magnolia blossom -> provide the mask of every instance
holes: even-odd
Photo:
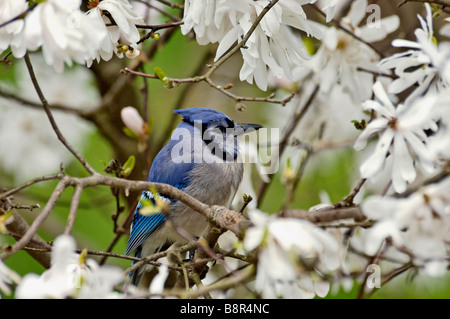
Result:
[[[240,153],[242,157],[244,170],[242,180],[237,190],[232,202],[232,207],[239,210],[243,204],[243,198],[244,194],[253,198],[247,206],[247,210],[251,210],[256,209],[257,195],[252,182],[253,178],[253,163],[256,167],[256,170],[260,179],[265,182],[269,182],[268,173],[264,170],[268,168],[261,163],[261,152],[259,155],[258,153],[256,141],[248,141],[244,135],[239,136]],[[272,152],[273,155],[276,152]]]
[[[434,117],[436,121],[439,125],[439,130],[430,136],[428,140],[430,155],[434,161],[439,162],[443,162],[445,168],[446,163],[450,158],[450,88],[445,88],[447,89],[441,91],[438,95],[436,102],[433,107],[435,115]]]
[[[5,23],[25,12],[28,8],[27,1],[15,0],[4,0],[0,2],[0,24]],[[23,20],[18,20],[11,22],[0,29],[0,52],[2,52],[9,47],[10,44],[15,41],[17,35],[22,31],[24,24]]]
[[[0,292],[4,293],[6,295],[10,295],[11,293],[10,285],[15,284],[20,282],[21,280],[20,276],[14,271],[9,268],[0,260]],[[1,300],[1,296],[0,294],[0,298]]]
[[[334,86],[338,85],[342,87],[347,93],[351,95],[354,102],[361,102],[370,97],[373,80],[373,75],[366,71],[373,71],[378,72],[377,62],[379,58],[378,54],[370,47],[343,31],[339,30],[334,27],[327,28],[323,27],[322,45],[307,63],[296,69],[296,80],[308,82],[312,79],[318,86],[320,83],[320,92],[324,95],[328,97]],[[369,43],[379,41],[383,39],[389,34],[395,31],[399,27],[400,19],[396,16],[391,16],[379,20],[377,24],[365,24],[360,26],[367,12],[368,0],[358,0],[353,2],[347,16],[341,19],[341,25]]]
[[[232,27],[230,19],[225,16],[225,11],[221,9],[223,1],[217,0],[185,0],[184,11],[183,24],[181,27],[182,34],[188,34],[192,29],[195,33],[197,42],[202,45],[219,42]]]
[[[437,126],[433,118],[433,106],[436,96],[432,95],[404,104],[400,104],[395,107],[389,98],[380,82],[376,82],[373,88],[377,101],[369,100],[363,104],[364,109],[375,111],[378,117],[368,124],[355,143],[354,148],[359,151],[365,147],[369,138],[376,133],[379,137],[375,150],[363,163],[360,168],[362,178],[373,178],[381,171],[387,156],[392,156],[393,160],[391,177],[393,189],[399,193],[405,191],[408,184],[414,181],[417,175],[416,167],[420,167],[427,173],[431,173],[434,168],[428,153],[426,146],[427,137],[424,130],[429,129],[436,132]]]
[[[90,0],[89,3],[91,8],[90,13],[95,12],[101,12],[105,23],[110,24],[113,20],[116,25],[109,27],[108,30],[113,41],[114,42],[118,40],[121,36],[130,43],[136,43],[140,38],[139,32],[135,25],[144,22],[142,18],[137,16],[133,11],[131,5],[128,0],[103,0],[99,2],[99,0]],[[105,11],[108,12],[111,18],[105,15]]]
[[[337,241],[325,231],[304,220],[285,218],[270,217],[260,211],[254,210],[248,213],[255,226],[247,230],[244,240],[244,247],[248,252],[259,246],[257,270],[255,288],[262,293],[264,298],[311,298],[317,295],[321,297],[326,296],[329,290],[329,284],[322,279],[320,274],[313,269],[318,269],[322,272],[335,270],[339,266]]]
[[[301,39],[292,32],[289,27],[303,31],[312,36],[320,37],[320,33],[316,24],[308,21],[302,5],[315,2],[315,0],[302,1],[286,0],[277,3],[269,10],[255,29],[246,43],[246,47],[241,49],[243,64],[239,75],[241,81],[245,80],[250,83],[254,81],[260,89],[267,90],[269,69],[274,76],[279,78],[286,76],[292,79],[292,69],[302,63],[302,59],[306,57]],[[188,0],[185,3],[184,24],[182,31],[184,35],[192,30],[196,33],[197,41],[201,44],[220,42],[217,50],[215,60],[219,59],[237,41],[241,41],[251,28],[257,17],[271,1],[265,0],[256,1],[248,0],[234,0],[228,1],[218,0],[192,1]]]
[[[127,127],[133,132],[140,138],[146,137],[147,133],[147,125],[142,118],[139,113],[134,107],[129,106],[124,108],[121,111],[121,118],[126,127]]]
[[[136,16],[127,0],[93,0],[88,3],[93,8],[86,14],[80,10],[81,0],[49,0],[40,2],[27,13],[28,3],[24,0],[4,0],[0,5],[0,22],[7,22],[26,12],[23,18],[10,23],[0,29],[0,52],[10,45],[14,56],[18,58],[22,57],[29,51],[34,51],[40,48],[47,64],[52,66],[60,73],[63,69],[65,64],[72,65],[73,61],[79,64],[91,64],[94,59],[101,59],[109,60],[117,49],[118,40],[122,37],[131,47],[127,57],[133,57],[139,54],[136,43],[141,38],[135,24],[143,23],[143,19]],[[104,16],[107,11],[108,17]]]
[[[105,0],[101,1],[97,0],[90,0],[88,6],[90,9],[87,14],[87,15],[100,22],[100,28],[109,35],[102,39],[97,55],[93,57],[98,61],[102,59],[107,61],[112,58],[113,52],[118,53],[117,46],[120,39],[122,39],[131,46],[131,53],[126,52],[127,57],[132,58],[140,54],[136,44],[140,39],[139,31],[136,27],[136,24],[143,24],[144,20],[133,12],[132,7],[128,0]],[[89,67],[93,59],[87,61]]]
[[[390,237],[395,245],[399,247],[405,247],[413,253],[415,264],[423,266],[426,274],[437,276],[445,274],[448,266],[446,243],[450,238],[450,177],[439,183],[427,186],[406,198],[395,198],[375,196],[368,198],[362,205],[363,213],[368,217],[377,221],[375,225],[369,229],[365,239],[365,250],[370,255],[375,255],[385,237]]]
[[[330,22],[333,18],[335,14],[336,10],[336,8],[340,0],[324,0],[322,1],[318,0],[319,4],[322,3],[324,4],[322,9],[326,14],[326,22]]]
[[[392,46],[408,48],[411,50],[395,54],[385,59],[380,62],[380,69],[386,71],[392,69],[399,78],[393,81],[389,88],[389,93],[399,93],[414,85],[418,84],[414,92],[410,94],[409,99],[413,99],[420,95],[432,93],[441,90],[449,84],[444,74],[448,66],[448,60],[450,56],[450,50],[448,45],[444,45],[438,46],[433,35],[433,19],[430,4],[425,4],[427,13],[425,21],[420,15],[418,17],[422,27],[414,31],[417,42],[401,39],[397,39],[392,42]]]
[[[57,71],[62,72],[65,63],[71,65],[73,60],[80,64],[84,64],[86,59],[94,57],[98,48],[99,44],[106,35],[102,30],[99,21],[86,16],[80,10],[81,0],[68,0],[64,1],[52,0],[48,0],[40,3],[30,12],[24,18],[24,28],[11,43],[11,46],[14,56],[21,58],[28,51],[34,51],[41,47],[46,63],[53,66]]]
[[[16,292],[17,299],[30,298],[105,298],[118,297],[119,295],[113,291],[114,286],[123,280],[122,270],[119,268],[105,266],[100,268],[94,260],[81,258],[74,252],[76,248],[75,240],[70,235],[60,235],[54,242],[51,258],[51,267],[40,276],[36,274],[27,274],[18,286]]]
[[[158,268],[158,273],[153,279],[150,285],[149,286],[149,292],[152,294],[159,294],[163,292],[166,280],[169,275],[169,269],[167,265],[163,264]]]

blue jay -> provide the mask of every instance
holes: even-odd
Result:
[[[243,167],[239,152],[237,136],[261,128],[259,124],[236,124],[226,115],[216,110],[205,108],[191,108],[173,111],[183,117],[182,121],[173,132],[171,139],[165,147],[155,157],[148,176],[148,181],[169,184],[182,190],[202,202],[211,205],[220,205],[229,206],[237,190],[243,176]],[[175,244],[180,245],[187,242],[173,227],[169,227],[165,221],[169,220],[175,227],[180,227],[193,236],[200,237],[206,228],[208,223],[205,217],[194,211],[182,203],[162,194],[157,194],[170,204],[170,211],[153,214],[145,216],[140,214],[140,210],[143,206],[143,201],[151,201],[155,204],[155,195],[150,191],[143,191],[132,221],[131,231],[125,254],[129,255],[136,250],[135,257],[144,257],[166,249]],[[136,285],[147,285],[148,282],[143,284],[143,275],[153,267],[146,265],[139,268],[132,276],[132,283]]]

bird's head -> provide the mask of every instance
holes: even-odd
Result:
[[[200,107],[193,108],[176,110],[173,112],[183,116],[183,121],[193,125],[201,125],[202,132],[211,131],[219,131],[223,134],[237,136],[251,132],[259,129],[263,126],[256,124],[236,123],[223,113],[212,109]]]
[[[199,107],[194,108],[175,110],[174,112],[184,117],[182,121],[197,128],[198,128],[202,135],[202,139],[209,148],[213,148],[221,150],[224,153],[231,153],[236,157],[237,147],[237,136],[249,133],[259,129],[263,126],[262,125],[242,123],[236,123],[226,115],[216,110],[206,108]]]

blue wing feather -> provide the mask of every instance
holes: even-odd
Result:
[[[171,142],[161,150],[155,158],[148,177],[148,181],[169,184],[178,188],[181,189],[185,188],[189,183],[190,177],[190,172],[195,164],[191,163],[174,163],[171,159],[170,151],[172,148]],[[132,223],[132,228],[125,253],[127,255],[128,255],[138,248],[157,230],[162,226],[166,218],[163,213],[158,213],[147,216],[141,215],[139,212],[142,207],[141,201],[137,204]],[[154,204],[154,200],[148,191],[144,191],[141,196],[141,200],[144,199],[151,200]]]

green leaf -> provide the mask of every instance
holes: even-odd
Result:
[[[309,55],[313,56],[316,53],[317,49],[317,48],[314,42],[313,38],[309,37],[303,37],[302,39],[305,47]]]
[[[367,121],[366,123],[365,119],[362,119],[360,122],[356,120],[353,120],[351,121],[354,125],[357,130],[364,130],[367,125]]]
[[[139,139],[138,138],[137,134],[127,127],[123,127],[123,132],[128,136],[135,139]]]
[[[154,71],[156,76],[161,80],[166,88],[173,88],[173,82],[168,78],[160,67],[154,67]]]
[[[124,164],[123,166],[123,170],[122,175],[125,177],[129,176],[134,168],[135,164],[135,156],[133,155],[131,155]]]

